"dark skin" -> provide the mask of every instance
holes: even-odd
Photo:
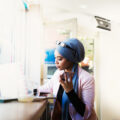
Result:
[[[74,63],[73,63],[69,61],[59,54],[57,50],[55,50],[55,63],[57,68],[61,70],[64,70],[64,74],[61,74],[59,77],[59,81],[62,86],[67,94],[69,92],[73,89],[73,85],[72,80],[74,72],[73,74],[72,72],[72,68]],[[69,74],[69,79],[68,81],[67,71]],[[64,82],[63,80],[64,77]]]

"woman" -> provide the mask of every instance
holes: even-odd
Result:
[[[55,97],[56,95],[57,97],[56,102],[54,108],[52,116],[52,120],[59,120],[57,119],[66,120],[97,120],[97,117],[94,110],[94,80],[92,76],[87,72],[81,68],[80,67],[78,64],[80,62],[84,59],[85,53],[83,44],[77,39],[71,38],[73,39],[69,39],[62,42],[57,42],[57,46],[55,52],[55,63],[57,68],[58,68],[56,72],[54,74],[51,80],[46,84],[41,87],[40,87],[39,91],[44,90],[51,91]]]

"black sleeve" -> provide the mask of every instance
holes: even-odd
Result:
[[[74,90],[69,91],[71,92],[66,93],[70,101],[73,105],[77,112],[83,117],[84,115],[85,109],[85,105],[79,97],[78,99],[78,95],[74,92]]]

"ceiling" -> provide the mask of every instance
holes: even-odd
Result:
[[[42,8],[43,19],[44,18],[46,20],[58,19],[62,19],[72,17],[78,16],[82,14],[84,14],[90,16],[98,16],[103,17],[112,21],[119,22],[120,22],[120,0],[39,0],[41,8]],[[38,0],[34,0],[34,1],[38,1]]]

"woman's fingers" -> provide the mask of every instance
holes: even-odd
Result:
[[[63,73],[65,74],[60,75],[60,77],[59,81],[62,86],[66,92],[69,92],[72,88],[73,90],[73,85],[72,80],[74,73],[70,72],[69,73],[67,72]]]
[[[74,73],[72,71],[69,75],[70,79],[70,82],[72,82],[72,80]]]
[[[64,75],[65,77],[65,82],[68,83],[68,73],[66,71]]]
[[[61,74],[60,77],[59,81],[62,86],[64,85],[65,77],[64,79],[64,74]]]
[[[64,85],[64,82],[61,78],[59,81],[62,86]]]

